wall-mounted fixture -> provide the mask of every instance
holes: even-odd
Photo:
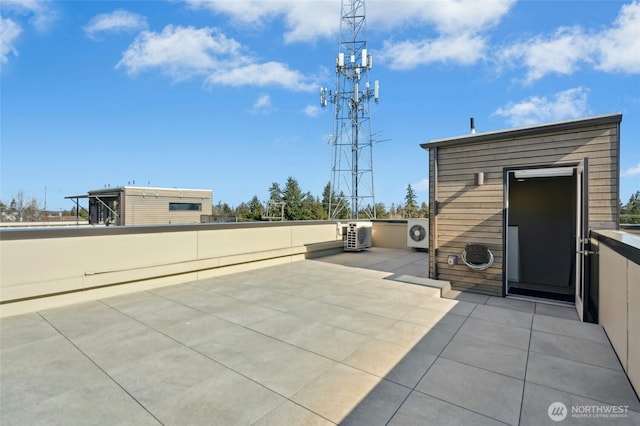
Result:
[[[493,265],[494,261],[494,256],[490,249],[486,245],[471,243],[467,243],[467,244],[461,255],[461,259],[463,263],[473,270],[480,271],[487,269]]]
[[[480,186],[484,185],[484,172],[478,172],[476,173],[475,174],[475,184],[476,186]]]

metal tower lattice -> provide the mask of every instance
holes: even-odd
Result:
[[[379,101],[379,85],[376,79],[372,88],[369,81],[369,72],[372,67],[372,59],[367,50],[365,7],[365,0],[341,0],[340,40],[336,60],[336,86],[333,92],[325,88],[320,88],[320,101],[323,108],[330,102],[335,105],[334,132],[331,139],[332,151],[332,162],[330,188],[329,218],[375,218],[375,205],[373,171],[373,139],[371,131],[370,100]]]

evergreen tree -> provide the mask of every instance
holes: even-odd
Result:
[[[68,211],[66,210],[62,212],[63,217],[64,216],[73,216],[75,217],[76,215],[86,220],[88,220],[88,213],[84,208],[80,208],[79,212],[75,211],[77,210],[76,206],[74,206]]]
[[[341,190],[340,195],[336,197],[335,203],[332,204],[332,208],[334,212],[334,219],[343,220],[349,218],[350,214],[350,205],[344,193]],[[337,214],[335,213],[337,209]]]
[[[296,179],[290,176],[287,180],[284,191],[282,193],[282,199],[285,203],[285,220],[303,220],[303,201],[305,201],[305,194],[303,194]]]
[[[249,216],[251,220],[257,221],[261,220],[264,212],[264,208],[262,204],[256,195],[255,194],[249,203],[250,216]]]
[[[267,216],[271,218],[280,218],[283,214],[282,205],[279,203],[283,202],[282,193],[280,186],[277,182],[273,182],[269,190],[270,197],[268,207]],[[284,217],[281,218],[284,220]]]
[[[279,184],[277,182],[273,182],[270,188],[269,187],[270,200],[275,201],[282,201],[282,191]]]
[[[230,216],[234,215],[234,211],[233,210],[227,203],[223,203],[222,206],[222,214],[225,215]]]
[[[640,191],[636,191],[636,193],[631,196],[628,202],[625,206],[621,206],[620,211],[620,222],[630,224],[640,224]]]
[[[316,200],[313,207],[314,213],[314,219],[317,220],[324,220],[328,219],[328,214],[324,207],[324,206],[319,198],[316,198]]]
[[[427,203],[423,202],[422,201],[419,212],[419,217],[428,218],[429,216],[429,209]]]
[[[235,211],[235,215],[238,221],[241,222],[250,221],[251,219],[251,213],[250,208],[248,204],[243,202],[238,206],[236,207]]]
[[[416,195],[413,189],[409,183],[407,187],[407,192],[405,198],[405,214],[407,218],[414,218],[418,216],[418,211],[416,201]]]
[[[343,192],[341,192],[339,196],[333,191],[332,192],[330,183],[326,183],[328,184],[324,187],[322,199],[322,205],[326,213],[326,216],[329,217],[329,207],[331,207],[331,212],[334,216],[333,219],[338,219],[340,220],[348,218],[350,213],[349,208],[349,204],[347,201]]]
[[[331,186],[330,182],[324,187],[322,195],[322,206],[328,218],[329,210],[329,206],[335,206],[336,199],[335,194],[332,190],[331,192]]]
[[[222,215],[231,216],[235,215],[235,214],[234,210],[226,203],[222,203],[220,200],[217,205],[212,206],[212,214],[215,215]]]
[[[327,214],[322,204],[319,199],[313,197],[311,193],[307,192],[305,195],[305,201],[303,202],[302,213],[302,220],[323,220],[328,218]]]
[[[384,203],[376,203],[375,206],[376,218],[379,219],[384,219],[389,217],[389,216],[386,210]]]

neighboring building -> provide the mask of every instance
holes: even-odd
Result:
[[[135,225],[168,224],[182,224],[201,223],[201,215],[212,215],[212,190],[124,186],[90,191],[86,195],[65,197],[70,199],[89,198],[89,223],[94,224],[100,224],[120,226]]]
[[[430,141],[420,146],[429,152],[429,198],[430,204],[429,277],[450,281],[453,288],[460,290],[468,289],[499,296],[512,295],[528,295],[575,302],[580,315],[584,313],[585,294],[589,294],[589,268],[588,233],[590,229],[619,229],[619,153],[621,113],[572,120]]]

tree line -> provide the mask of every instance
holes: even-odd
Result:
[[[0,221],[5,222],[32,222],[45,221],[52,216],[76,216],[76,208],[74,207],[69,210],[65,210],[57,212],[52,212],[40,207],[40,201],[35,197],[29,197],[25,196],[23,191],[18,191],[7,204],[0,199]],[[81,209],[78,215],[84,219],[87,219],[88,214],[85,210]]]
[[[309,191],[304,192],[295,178],[289,177],[283,186],[274,181],[269,189],[269,199],[265,204],[255,195],[248,201],[234,207],[230,207],[227,203],[219,202],[211,207],[214,215],[234,216],[240,221],[285,220],[323,220],[328,218],[329,212],[329,204],[336,205],[338,201],[345,194],[336,194],[331,191],[330,184],[325,185],[322,196],[313,196]],[[19,190],[7,204],[0,200],[0,221],[7,222],[17,222],[40,221],[46,220],[50,213],[41,208],[38,199],[34,197],[26,197],[23,192]],[[410,183],[407,187],[403,203],[392,203],[388,209],[383,203],[376,203],[374,207],[377,219],[399,219],[429,217],[427,202],[418,203],[417,196]],[[620,223],[625,224],[640,224],[640,190],[630,197],[626,205],[619,201]],[[76,216],[75,207],[55,214],[65,216]],[[344,210],[336,219],[347,219],[349,212]],[[86,219],[87,212],[82,208],[78,215]],[[366,217],[362,212],[362,218]]]
[[[233,207],[221,201],[212,206],[212,215],[233,216],[239,221],[287,220],[326,220],[329,216],[329,204],[336,206],[341,198],[345,197],[344,193],[336,194],[331,190],[329,182],[325,187],[321,196],[314,196],[308,191],[304,192],[295,178],[289,177],[283,185],[274,181],[268,189],[269,199],[263,203],[256,194],[248,201]],[[41,204],[36,197],[27,197],[20,191],[13,196],[9,203],[0,202],[0,221],[7,222],[45,221],[50,214],[39,207]],[[377,203],[373,206],[366,206],[370,210],[375,209],[376,218],[383,219],[398,219],[422,217],[428,217],[428,205],[424,202],[418,205],[416,193],[409,183],[403,203],[392,203],[389,209],[382,203]],[[56,213],[54,215],[71,216],[76,216],[76,207]],[[337,215],[336,219],[347,219],[350,212],[344,209]],[[87,220],[87,211],[81,208],[78,215]],[[368,217],[365,212],[361,212],[361,218]]]
[[[620,201],[620,223],[627,224],[640,224],[640,191],[636,191],[636,193],[631,196],[628,202],[624,205]]]
[[[336,206],[341,198],[345,197],[344,193],[337,194],[332,191],[329,183],[325,186],[321,196],[315,196],[308,191],[304,192],[295,178],[289,177],[283,186],[274,181],[268,190],[269,199],[263,204],[255,194],[252,199],[233,208],[226,203],[220,202],[213,206],[213,215],[235,216],[238,221],[283,220],[287,221],[296,220],[324,220],[329,218],[329,205]],[[373,206],[365,206],[371,211],[375,210],[375,217],[379,219],[400,219],[407,218],[428,217],[428,206],[424,201],[418,206],[417,197],[413,189],[409,183],[403,203],[396,204],[392,203],[388,210],[384,203],[377,203]],[[350,211],[342,210],[337,214],[336,219],[347,219]],[[359,213],[360,218],[368,218],[364,211]]]

